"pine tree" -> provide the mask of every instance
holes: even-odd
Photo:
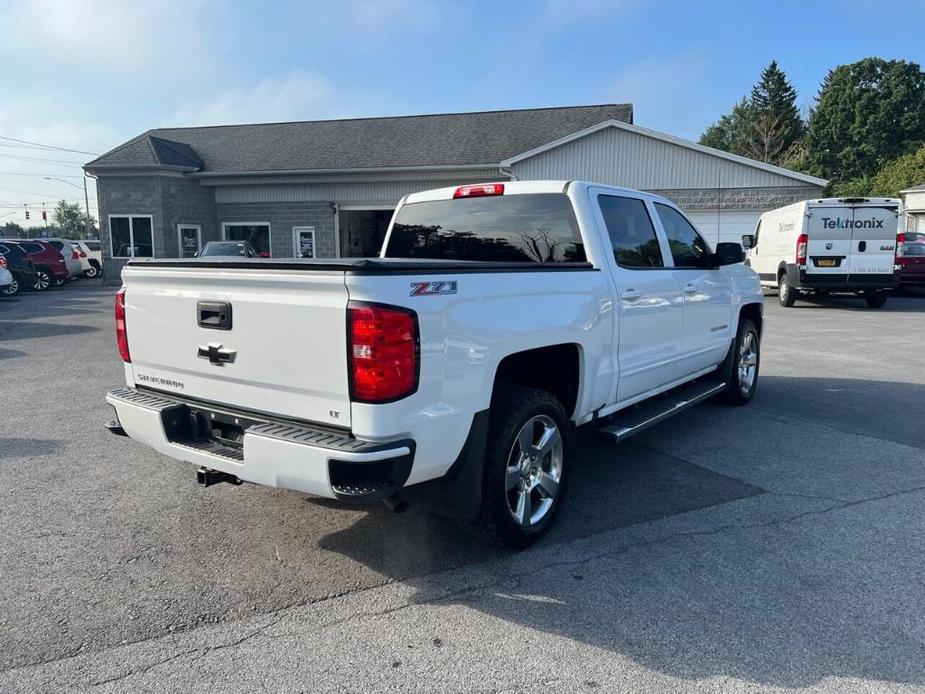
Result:
[[[776,61],[772,61],[762,72],[759,82],[754,85],[749,98],[744,98],[733,107],[732,111],[707,128],[699,140],[702,144],[770,163],[780,164],[785,161],[804,135],[804,125],[796,104],[797,94]]]

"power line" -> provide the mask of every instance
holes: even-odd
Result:
[[[28,156],[5,154],[0,154],[0,157],[18,160],[31,161],[38,161],[63,164],[80,167],[82,164],[78,162],[63,160],[48,159]]]
[[[50,145],[29,141],[22,140],[5,136],[0,136],[0,139],[25,145],[29,145],[48,150],[53,150],[98,156],[98,153]]]
[[[3,171],[0,171],[0,175],[21,176],[41,177],[52,176],[56,176],[60,178],[83,178],[83,176],[77,175],[60,174],[42,173],[7,172]]]

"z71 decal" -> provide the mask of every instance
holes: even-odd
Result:
[[[457,293],[457,281],[452,281],[412,282],[410,296],[448,295]]]

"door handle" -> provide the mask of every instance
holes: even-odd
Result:
[[[684,293],[690,295],[697,294],[698,290],[696,286],[692,283],[687,283],[684,288]]]
[[[629,302],[633,302],[638,300],[642,298],[642,293],[638,290],[630,288],[622,292],[621,297],[623,301]]]

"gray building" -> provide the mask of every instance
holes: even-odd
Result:
[[[97,179],[107,281],[118,282],[120,265],[130,256],[180,257],[192,255],[209,239],[248,239],[264,255],[322,257],[376,255],[393,209],[403,195],[430,188],[485,181],[552,179],[581,179],[658,192],[682,205],[711,241],[751,232],[761,212],[823,193],[824,180],[719,151],[634,125],[631,104],[606,105],[400,117],[161,129],[150,130],[85,164],[85,170]]]

